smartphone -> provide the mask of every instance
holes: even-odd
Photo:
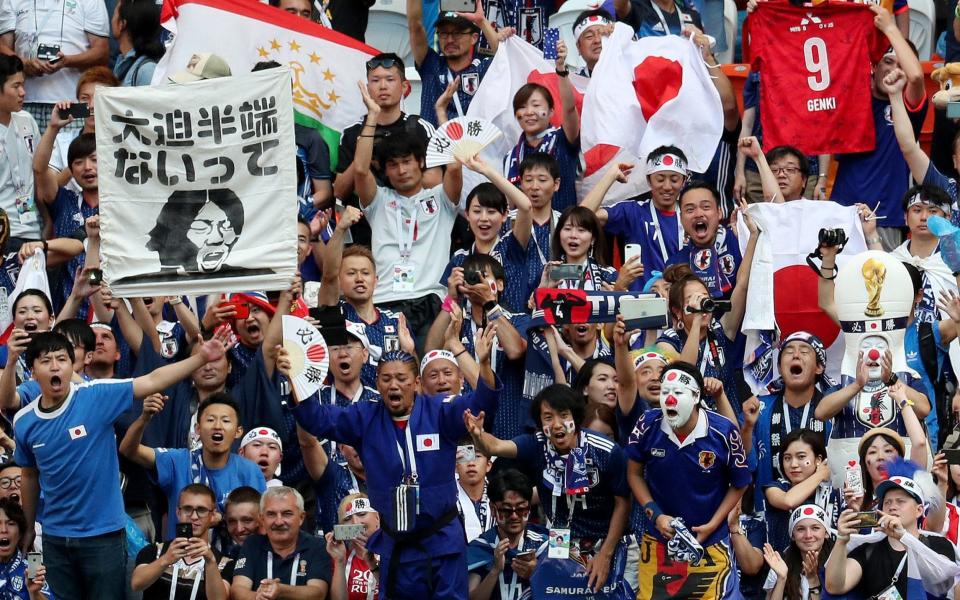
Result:
[[[877,511],[863,511],[857,513],[860,527],[865,528],[872,528],[878,526],[879,520],[879,515]]]
[[[89,269],[87,277],[88,277],[88,283],[91,285],[99,285],[102,281],[103,271],[100,269]]]
[[[223,304],[234,307],[235,314],[232,318],[236,320],[246,320],[249,316],[249,305],[245,302],[227,302]]]
[[[176,538],[183,538],[188,539],[193,537],[193,528],[191,523],[178,523],[176,526]]]
[[[528,550],[515,554],[514,558],[524,561],[528,561],[532,559],[535,555],[535,550]]]
[[[85,103],[72,103],[68,109],[58,109],[59,117],[64,119],[70,116],[76,119],[84,119],[90,116],[90,111],[89,106]]]
[[[29,552],[27,556],[27,562],[28,566],[27,571],[27,578],[32,579],[36,576],[38,568],[42,565],[42,553],[38,552]]]
[[[845,470],[845,479],[847,486],[852,492],[855,495],[862,495],[864,492],[861,470],[855,461],[850,461]]]
[[[358,538],[365,530],[365,525],[361,524],[335,524],[333,528],[334,539],[338,541],[349,541]]]
[[[628,331],[635,329],[659,329],[667,327],[668,304],[667,299],[653,294],[637,297],[622,297],[619,304],[619,313],[623,315],[626,327]]]
[[[948,465],[960,464],[960,449],[955,448],[953,449],[946,449],[942,450],[947,460]]]
[[[556,60],[558,57],[558,51],[557,47],[560,36],[560,32],[559,28],[551,28],[546,29],[544,33],[543,52],[544,59],[549,60]]]
[[[465,12],[470,13],[474,12],[476,8],[476,4],[474,0],[440,0],[440,12]]]
[[[585,268],[584,265],[569,264],[552,265],[549,276],[554,281],[582,280]]]
[[[476,453],[474,445],[470,444],[471,445],[462,445],[457,447],[456,458],[456,462],[459,464],[463,464],[473,462],[476,458]]]
[[[639,257],[642,261],[642,248],[640,244],[626,244],[624,248],[624,263],[625,263],[635,256]]]

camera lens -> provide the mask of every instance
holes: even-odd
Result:
[[[700,303],[700,312],[712,312],[715,307],[715,302],[710,298],[703,298]]]

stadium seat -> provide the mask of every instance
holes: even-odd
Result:
[[[366,43],[382,52],[393,52],[400,56],[408,67],[414,64],[412,52],[409,41],[409,35],[405,13],[405,0],[377,0],[370,10],[368,25],[366,31]]]
[[[935,24],[936,8],[933,0],[911,0],[909,4],[910,30],[909,38],[916,45],[921,61],[929,60],[933,52],[936,40],[935,35]]]
[[[406,68],[406,76],[411,86],[411,93],[403,100],[402,107],[403,111],[409,114],[420,114],[421,110],[421,95],[422,83],[418,72],[415,67],[411,66]]]
[[[719,63],[724,64],[728,64],[733,63],[736,40],[736,31],[738,20],[738,12],[735,0],[724,0],[724,26],[727,42],[727,50],[717,53],[716,57]]]
[[[581,67],[585,64],[577,50],[575,41],[572,30],[574,21],[581,12],[588,9],[589,0],[567,0],[549,20],[549,26],[560,30],[561,39],[566,43],[568,50],[567,64],[576,69]]]

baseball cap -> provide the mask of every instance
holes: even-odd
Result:
[[[454,26],[459,31],[469,30],[473,32],[479,31],[478,27],[473,23],[464,17],[455,12],[442,12],[439,17],[436,26],[438,30],[443,23],[448,23]]]
[[[276,431],[271,428],[265,427],[256,427],[247,432],[247,433],[242,439],[240,446],[241,449],[253,442],[258,440],[271,441],[278,444],[282,454],[283,448],[282,442]]]
[[[918,504],[924,504],[924,495],[922,490],[913,479],[902,476],[895,476],[881,482],[877,487],[875,493],[876,500],[881,503],[885,494],[892,489],[901,489],[916,500]]]
[[[185,70],[170,76],[169,81],[176,83],[188,83],[203,80],[231,76],[232,72],[227,62],[221,56],[211,53],[195,53],[192,56]]]

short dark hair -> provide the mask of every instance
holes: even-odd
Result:
[[[466,211],[469,212],[472,203],[475,201],[482,207],[489,208],[496,210],[502,214],[506,214],[508,210],[507,200],[503,193],[492,183],[488,182],[483,182],[474,187],[467,196],[466,203]]]
[[[18,73],[24,71],[24,66],[22,61],[19,57],[12,55],[0,55],[0,87],[4,86],[9,78]]]
[[[73,140],[68,147],[67,162],[68,169],[75,160],[82,159],[96,153],[96,139],[94,133],[82,133]]]
[[[253,487],[247,486],[240,486],[231,491],[228,495],[224,505],[225,509],[234,504],[251,503],[256,504],[259,509],[261,493]]]
[[[921,184],[913,186],[907,190],[902,199],[902,208],[905,213],[908,209],[908,203],[915,195],[920,194],[924,200],[935,203],[939,207],[948,206],[952,205],[952,199],[943,189],[935,185]]]
[[[210,487],[201,483],[192,483],[181,489],[178,499],[185,494],[189,494],[206,496],[210,500],[216,510],[217,504],[216,494]]]
[[[539,92],[544,96],[549,108],[553,110],[555,103],[552,94],[548,88],[538,83],[527,83],[520,87],[513,97],[513,110],[515,112],[524,106],[529,100],[534,93]]]
[[[198,420],[209,406],[220,404],[231,407],[237,415],[238,421],[241,419],[241,414],[239,406],[234,398],[228,392],[217,392],[208,397],[205,401],[200,404],[197,412]]]
[[[590,257],[600,264],[606,264],[606,244],[603,229],[595,213],[586,207],[577,205],[568,207],[561,213],[553,232],[551,242],[551,252],[553,259],[559,259],[565,255],[560,240],[561,232],[564,226],[569,222],[589,230],[592,236],[593,246]]]
[[[490,255],[486,254],[469,254],[462,264],[463,272],[474,271],[488,271],[495,279],[507,283],[505,271],[503,266],[497,259]]]
[[[422,142],[415,137],[405,132],[401,133],[396,133],[386,136],[377,144],[375,149],[377,159],[382,169],[388,161],[413,155],[419,163],[423,164],[425,160],[425,148]]]
[[[22,541],[27,525],[26,518],[22,506],[16,501],[9,497],[0,499],[0,510],[6,514],[7,518],[13,521],[18,527],[20,538]]]
[[[495,473],[490,479],[487,492],[490,502],[502,502],[507,492],[513,491],[529,502],[532,502],[533,491],[533,487],[528,477],[518,470],[514,468],[508,468]]]
[[[617,20],[605,10],[601,8],[596,8],[598,9],[587,10],[580,13],[573,23],[572,30],[576,30],[583,22],[592,17],[600,17],[604,18],[612,23]]]
[[[12,460],[6,462],[0,463],[0,473],[8,469],[13,468],[21,468],[22,470],[22,466]]]
[[[537,425],[538,429],[542,427],[541,414],[541,406],[545,403],[556,411],[569,410],[578,428],[585,414],[586,401],[584,397],[565,384],[555,383],[545,388],[538,393],[531,404],[531,417]]]
[[[80,346],[86,351],[92,351],[96,345],[96,337],[93,330],[88,323],[84,320],[76,318],[70,318],[56,323],[52,330],[63,335],[75,346]]]
[[[685,185],[678,198],[678,205],[682,204],[683,197],[689,192],[697,190],[705,190],[709,192],[718,208],[720,204],[720,194],[716,187],[712,184],[703,180],[692,180]]]
[[[257,62],[251,70],[251,72],[257,72],[270,69],[282,67],[279,62],[272,60],[268,60],[266,61],[261,61]],[[274,5],[272,0],[271,1],[271,5]]]
[[[49,331],[36,333],[28,345],[25,354],[25,360],[27,365],[32,369],[35,361],[45,354],[56,352],[61,350],[65,350],[71,362],[75,361],[75,355],[73,345],[67,337],[62,334]]]
[[[41,299],[50,316],[54,314],[53,307],[50,299],[44,291],[36,288],[29,288],[24,290],[18,295],[11,308],[11,313],[15,314],[20,301],[28,297],[37,297]]]
[[[536,152],[526,156],[521,162],[519,168],[519,175],[522,177],[528,171],[535,169],[543,169],[549,173],[552,179],[556,180],[561,178],[559,163],[553,156],[547,153],[541,152]]]
[[[787,145],[781,145],[769,150],[765,155],[767,162],[772,163],[782,158],[789,157],[793,157],[797,159],[802,177],[807,178],[810,173],[810,163],[808,159],[801,150],[795,147]]]

